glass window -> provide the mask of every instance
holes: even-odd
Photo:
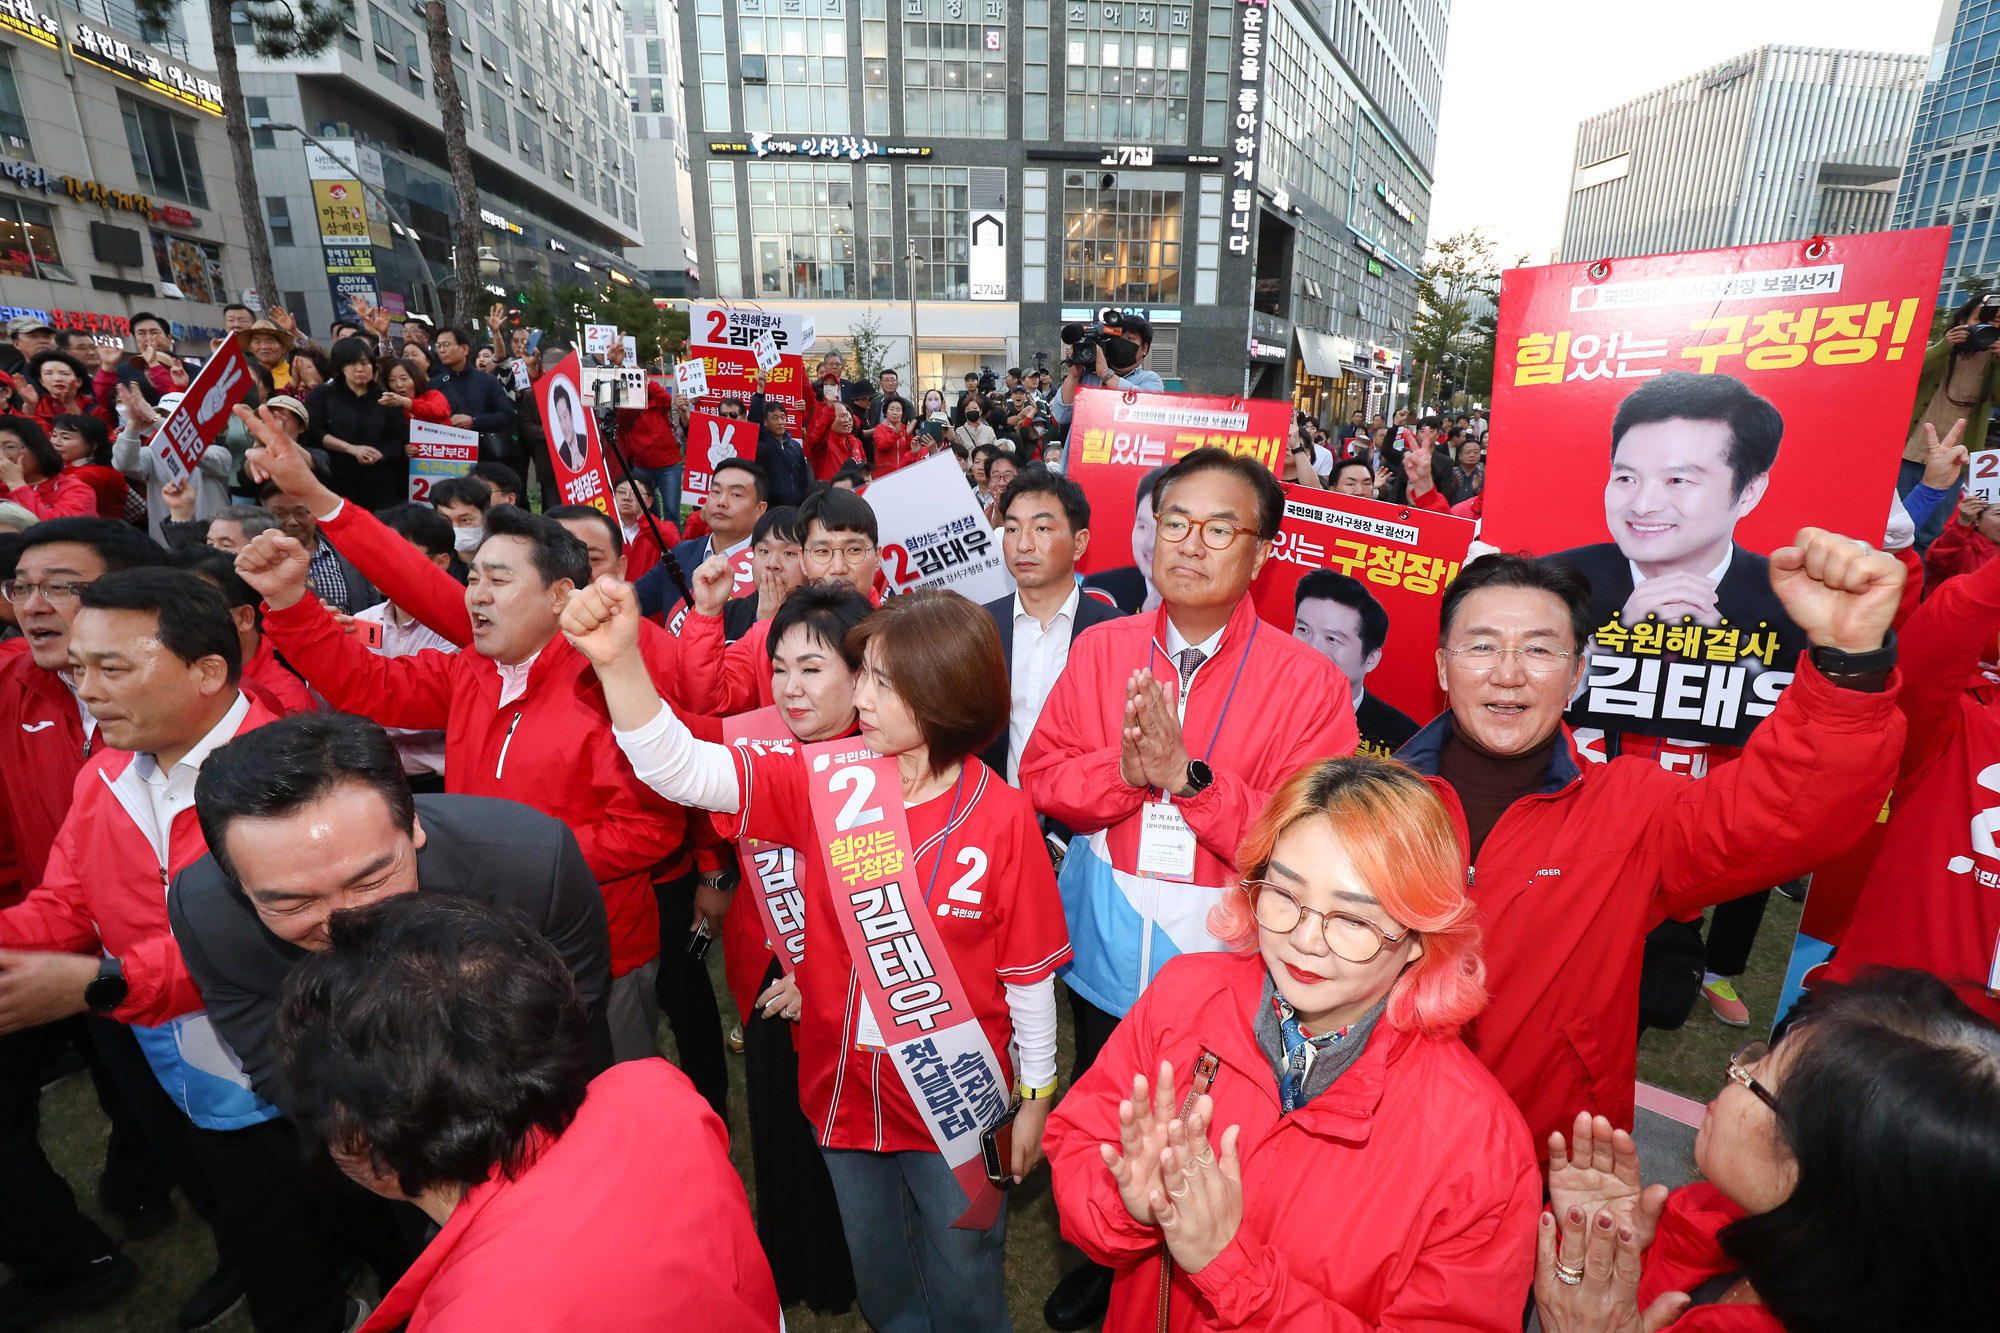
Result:
[[[746,295],[743,288],[735,170],[734,164],[724,161],[711,161],[708,166],[710,233],[714,254],[715,296],[737,298]]]
[[[1182,194],[1176,177],[1156,180],[1141,172],[1110,173],[1113,187],[1103,187],[1104,173],[1071,171],[1064,174],[1064,258],[1062,300],[1114,304],[1174,303],[1179,300]]]
[[[1112,3],[1107,0],[1070,0],[1066,3],[1068,48],[1065,135],[1071,140],[1185,145],[1187,138],[1190,52],[1193,32],[1191,4]]]
[[[916,296],[921,299],[963,301],[969,298],[969,171],[962,167],[909,167],[906,172],[906,224],[910,246],[923,262],[915,269]]]
[[[481,128],[483,133],[500,147],[505,148],[509,147],[509,133],[507,108],[502,98],[490,87],[483,84],[478,89]]]
[[[28,155],[33,151],[23,107],[15,80],[9,49],[0,45],[0,139],[9,150]]]
[[[747,165],[752,222],[757,295],[803,299],[849,299],[857,297],[854,210],[855,179],[852,164],[751,162]]]
[[[894,276],[896,261],[894,248],[893,189],[891,182],[891,168],[885,164],[870,164],[865,169],[867,196],[867,217],[870,251],[870,297],[889,301],[894,299]]]
[[[60,269],[60,257],[56,242],[52,211],[45,205],[24,200],[0,199],[0,274],[28,278],[38,277],[67,282],[75,281],[67,272]]]
[[[121,97],[120,104],[136,177],[142,190],[198,208],[208,208],[209,201],[198,155],[193,122],[149,103]]]
[[[544,160],[540,125],[523,110],[516,109],[515,116],[517,151],[522,159],[539,170],[543,168]]]
[[[1007,138],[1007,17],[1001,0],[901,0],[904,67],[904,133],[914,135],[990,138]]]
[[[155,231],[151,235],[158,279],[178,287],[184,299],[211,304],[218,304],[232,299],[224,282],[219,245],[187,239]]]
[[[274,246],[292,246],[296,244],[290,217],[288,199],[283,196],[273,196],[264,198],[264,209],[266,221]]]
[[[743,84],[745,128],[751,131],[839,134],[851,133],[847,72],[849,48],[846,18],[848,0],[739,0],[739,46],[744,55],[765,55],[765,82]]]

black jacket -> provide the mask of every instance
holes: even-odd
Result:
[[[802,441],[788,436],[774,435],[764,423],[765,399],[761,392],[753,395],[748,406],[747,418],[759,426],[756,461],[771,476],[772,492],[769,501],[770,506],[799,506],[816,480],[806,457]]]
[[[426,842],[416,855],[420,892],[453,894],[522,912],[567,961],[591,1016],[592,1072],[609,1066],[609,1038],[602,1011],[611,962],[607,920],[600,891],[570,830],[558,820],[512,801],[464,795],[421,795],[414,799]],[[282,1108],[287,1105],[275,1032],[278,1004],[287,975],[308,952],[279,939],[264,927],[240,886],[207,855],[175,876],[167,897],[172,931],[218,1032],[235,1052],[258,1094]]]
[[[373,447],[381,452],[381,460],[364,466],[350,454],[330,450],[331,490],[371,511],[408,500],[408,464],[405,451],[409,436],[407,417],[401,409],[380,405],[381,387],[372,384],[358,395],[347,387],[344,377],[338,374],[333,379],[313,388],[304,401],[310,419],[301,440],[308,448],[324,448],[323,439],[328,433],[353,445]]]
[[[1124,612],[1086,592],[1080,595],[1071,627],[1070,641],[1073,645],[1078,635],[1093,625],[1123,617]],[[993,618],[1000,635],[1003,653],[1008,665],[1011,682],[1015,594],[983,604],[984,608]],[[1003,779],[1007,776],[1011,742],[1011,727],[1006,729],[979,755],[983,762]]]
[[[439,367],[430,377],[429,386],[444,395],[453,415],[463,414],[472,417],[471,429],[483,434],[510,432],[517,423],[517,406],[498,379],[490,373],[469,366],[460,372]]]

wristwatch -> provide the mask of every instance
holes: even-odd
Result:
[[[1813,665],[1824,675],[1831,677],[1857,677],[1886,673],[1895,667],[1898,657],[1898,644],[1893,629],[1886,632],[1883,643],[1879,648],[1865,653],[1849,653],[1829,646],[1815,645],[1809,649]]]
[[[1185,799],[1196,796],[1212,784],[1214,777],[1212,770],[1203,760],[1190,760],[1188,766],[1187,782],[1183,788],[1175,794]]]
[[[1058,1090],[1059,1078],[1051,1078],[1047,1084],[1038,1088],[1032,1088],[1026,1085],[1024,1081],[1017,1084],[1017,1092],[1023,1101],[1039,1100],[1053,1098]]]
[[[121,959],[107,955],[101,958],[97,975],[85,986],[84,997],[87,1009],[93,1014],[107,1017],[120,1005],[124,1003],[129,993],[129,986],[123,975]]]

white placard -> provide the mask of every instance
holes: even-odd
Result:
[[[804,318],[801,323],[799,349],[801,353],[811,349],[816,344],[816,318],[808,316]]]
[[[1970,454],[1970,465],[1964,473],[1964,489],[1988,503],[2000,503],[2000,449],[1983,449]]]
[[[687,401],[694,402],[708,397],[708,387],[704,361],[698,359],[675,363],[675,373],[678,390]]]
[[[623,335],[621,339],[627,366],[638,366],[638,351],[636,339],[633,335]]]
[[[767,372],[777,367],[782,357],[774,340],[767,331],[757,335],[752,344],[752,348],[758,367]]]
[[[1007,266],[1006,221],[1004,211],[995,210],[976,214],[970,223],[969,278],[969,296],[972,301],[1005,301],[1007,297]]]
[[[584,350],[587,355],[605,355],[618,337],[618,326],[606,324],[591,324],[585,326]]]
[[[920,587],[948,588],[980,603],[1010,594],[1013,582],[1006,571],[999,536],[992,531],[953,455],[947,450],[869,484],[864,493],[875,512],[880,533],[883,570],[894,592],[905,593]]]

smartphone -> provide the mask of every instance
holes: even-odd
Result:
[[[1014,1182],[1010,1171],[1012,1127],[1022,1103],[1017,1097],[999,1120],[982,1132],[980,1142],[985,1171],[989,1181],[1002,1188],[1010,1187]]]
[[[363,644],[372,651],[380,653],[384,642],[384,626],[378,621],[363,619],[356,619],[354,623]]]
[[[542,330],[538,328],[530,330],[526,345],[528,351],[532,352],[537,350],[542,339]]]
[[[713,941],[713,937],[709,931],[705,918],[690,932],[686,949],[687,955],[698,962],[704,961]]]

